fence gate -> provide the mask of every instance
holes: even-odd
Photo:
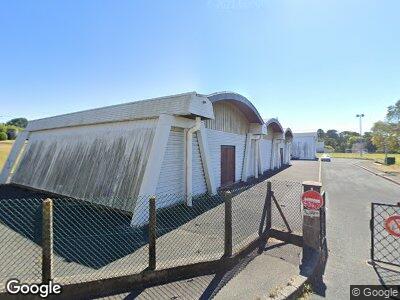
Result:
[[[377,262],[381,262],[393,265],[400,266],[400,205],[395,205],[376,203],[372,203],[371,210],[371,218],[370,222],[371,236],[371,259]]]

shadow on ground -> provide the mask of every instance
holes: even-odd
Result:
[[[3,239],[7,240],[7,235],[12,236],[8,229],[18,233],[38,245],[41,245],[42,223],[42,200],[51,196],[54,202],[54,252],[69,262],[75,262],[82,265],[97,269],[134,252],[148,243],[148,226],[134,227],[130,226],[132,214],[74,199],[63,198],[55,199],[51,193],[36,192],[12,185],[0,185],[0,223],[6,225],[1,232]],[[194,198],[192,208],[183,203],[178,204],[171,207],[157,210],[157,236],[159,237],[187,223],[203,213],[223,204],[224,200],[222,193],[227,190],[231,191],[234,196],[243,192],[280,171],[264,173],[264,176],[250,182],[238,184],[227,189],[221,190],[219,194],[212,196],[206,195]],[[265,219],[265,208],[261,218]]]

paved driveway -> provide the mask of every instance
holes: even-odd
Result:
[[[355,160],[335,159],[330,163],[323,163],[322,179],[327,195],[327,236],[329,252],[329,256],[325,274],[323,280],[326,285],[326,292],[323,285],[318,286],[321,296],[314,295],[314,299],[320,299],[322,295],[327,299],[349,299],[350,284],[380,284],[378,276],[389,277],[396,280],[400,285],[400,274],[381,269],[375,270],[366,263],[370,256],[370,233],[369,226],[371,202],[396,203],[400,200],[400,186],[372,174],[354,165]]]

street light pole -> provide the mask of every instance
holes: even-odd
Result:
[[[362,114],[357,114],[356,117],[359,118],[359,125],[360,133],[359,131],[360,137],[360,157],[362,157],[363,148],[362,133],[362,118],[366,115]]]

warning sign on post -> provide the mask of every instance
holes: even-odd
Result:
[[[388,217],[385,221],[385,228],[389,234],[390,234],[396,237],[400,237],[400,215],[395,215]]]
[[[303,193],[302,198],[302,202],[305,208],[312,210],[317,210],[323,206],[323,198],[319,192],[311,190]]]

